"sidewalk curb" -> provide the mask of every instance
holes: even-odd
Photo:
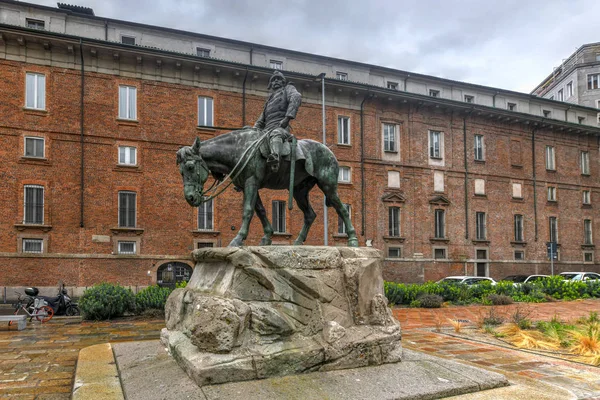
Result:
[[[72,392],[72,400],[93,400],[97,399],[110,400],[124,400],[124,396],[121,385],[111,344],[105,343],[82,348],[79,353]]]

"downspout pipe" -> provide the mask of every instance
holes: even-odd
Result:
[[[410,75],[411,74],[407,74],[407,75],[404,79],[403,85],[405,93],[407,90],[407,80],[409,79]]]
[[[366,213],[366,203],[365,192],[366,188],[365,177],[365,169],[364,136],[364,107],[365,101],[371,96],[367,93],[364,97],[361,103],[360,110],[360,143],[361,159],[360,163],[361,173],[361,236],[365,237]]]
[[[105,39],[103,40],[108,41],[108,22],[106,19],[104,22]]]
[[[464,191],[465,213],[465,239],[469,239],[469,194],[468,196],[469,180],[468,158],[467,151],[467,123],[466,121],[467,117],[470,113],[463,115],[463,139],[464,161],[464,167],[465,171],[464,178]]]
[[[246,68],[246,70],[243,82],[242,99],[242,126],[246,126],[246,85],[248,73],[248,68]]]
[[[85,188],[84,171],[84,87],[85,83],[84,66],[84,58],[83,53],[82,40],[80,39],[79,47],[80,47],[81,75],[80,107],[80,227],[83,228],[84,226],[84,192]]]
[[[532,164],[533,186],[533,193],[534,201],[533,205],[534,209],[534,219],[535,239],[536,243],[538,240],[538,224],[537,201],[537,190],[536,167],[536,163],[535,140],[535,136],[536,130],[535,126],[532,130]]]
[[[499,92],[495,92],[493,96],[493,107],[496,107],[496,97],[498,93]]]

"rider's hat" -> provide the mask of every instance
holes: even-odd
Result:
[[[283,74],[279,71],[277,70],[276,69],[270,78],[268,88],[269,89],[271,88],[273,79],[276,77],[278,77],[282,79],[285,87],[286,83],[287,85],[287,81]]]

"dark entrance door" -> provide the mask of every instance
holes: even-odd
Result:
[[[476,276],[487,276],[487,262],[483,262],[477,261],[476,264]],[[487,260],[487,250],[483,250],[479,249],[476,252],[476,256],[477,260]]]
[[[184,263],[180,262],[170,262],[161,265],[157,271],[157,285],[162,286],[175,287],[176,283],[185,281],[189,281],[193,270],[190,266]]]

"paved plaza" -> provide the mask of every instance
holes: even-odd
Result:
[[[600,398],[600,372],[598,368],[532,353],[456,337],[446,330],[442,333],[436,333],[433,329],[441,320],[446,328],[450,326],[446,318],[468,320],[472,326],[487,308],[483,306],[466,306],[431,310],[421,309],[395,308],[393,313],[401,322],[403,329],[403,344],[405,348],[469,364],[503,374],[515,385],[497,390],[492,398],[491,391],[459,396],[463,399],[505,398],[568,399]],[[85,347],[101,343],[158,339],[164,320],[132,319],[121,319],[109,322],[84,322],[71,318],[56,318],[46,324],[30,323],[22,332],[4,325],[0,329],[0,398],[21,399],[69,399],[79,350]],[[575,319],[600,309],[600,300],[586,300],[582,301],[529,304],[533,319],[549,319],[556,314],[563,320]],[[513,306],[497,307],[504,312],[509,312]],[[523,394],[524,386],[528,395]]]

